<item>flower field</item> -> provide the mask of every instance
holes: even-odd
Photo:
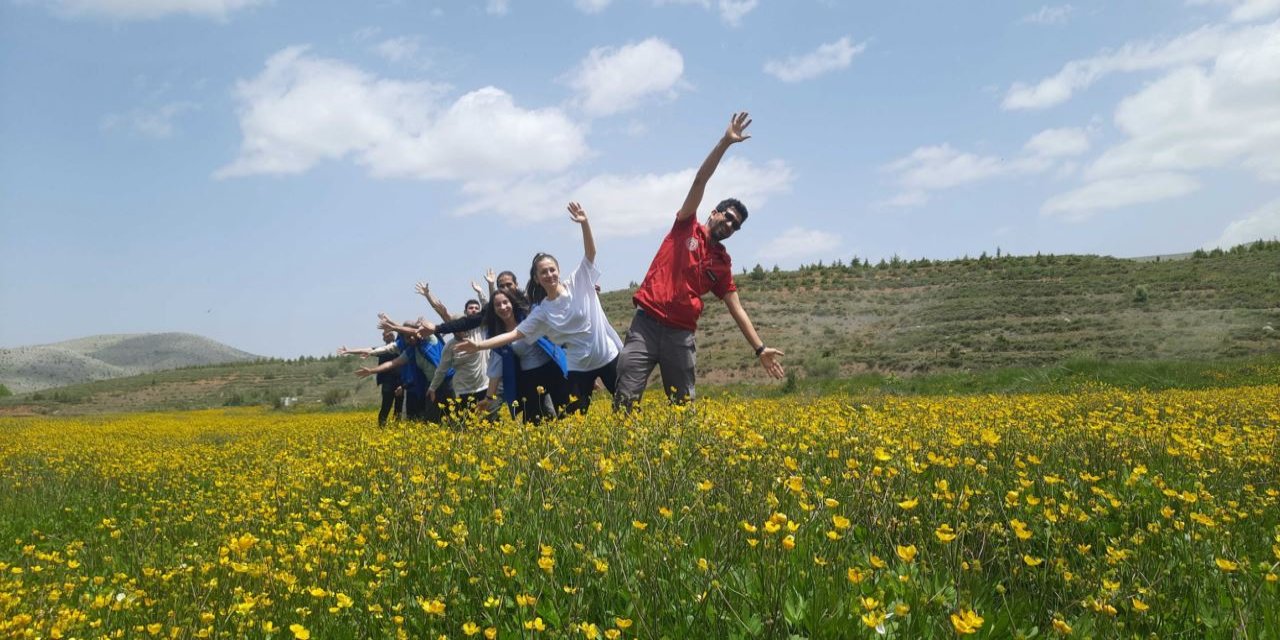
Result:
[[[382,638],[522,638],[1191,637],[1280,638],[1280,386],[1199,391],[1129,392],[1103,388],[1058,395],[704,400],[690,410],[651,403],[632,417],[613,416],[602,401],[587,415],[536,428],[515,423],[375,428],[372,414],[300,414],[247,410],[0,421],[0,638]]]

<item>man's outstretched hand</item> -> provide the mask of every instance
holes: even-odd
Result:
[[[747,112],[733,113],[733,115],[724,135],[722,139],[731,144],[741,142],[752,137],[744,132],[752,121]]]
[[[768,374],[776,379],[780,379],[784,377],[784,370],[780,360],[781,356],[785,355],[783,351],[773,348],[765,348],[759,357],[760,362]]]

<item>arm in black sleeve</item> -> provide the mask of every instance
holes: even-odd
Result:
[[[442,335],[465,332],[473,330],[481,326],[482,322],[482,318],[479,314],[472,316],[466,316],[436,325],[435,334]]]

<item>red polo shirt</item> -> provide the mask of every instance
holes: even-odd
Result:
[[[634,304],[659,322],[673,327],[694,331],[703,309],[702,296],[710,291],[720,298],[737,289],[732,274],[731,258],[722,245],[711,240],[707,227],[691,215],[684,220],[677,220],[663,241],[638,291],[633,297]]]

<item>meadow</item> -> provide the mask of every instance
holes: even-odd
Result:
[[[1091,383],[1069,392],[991,395],[713,397],[685,409],[651,402],[631,417],[616,417],[600,401],[589,415],[536,427],[516,423],[374,427],[370,413],[294,413],[253,408],[69,418],[21,418],[0,420],[0,638],[154,637],[159,638],[625,638],[1280,637],[1280,464],[1280,385],[1146,392]]]

